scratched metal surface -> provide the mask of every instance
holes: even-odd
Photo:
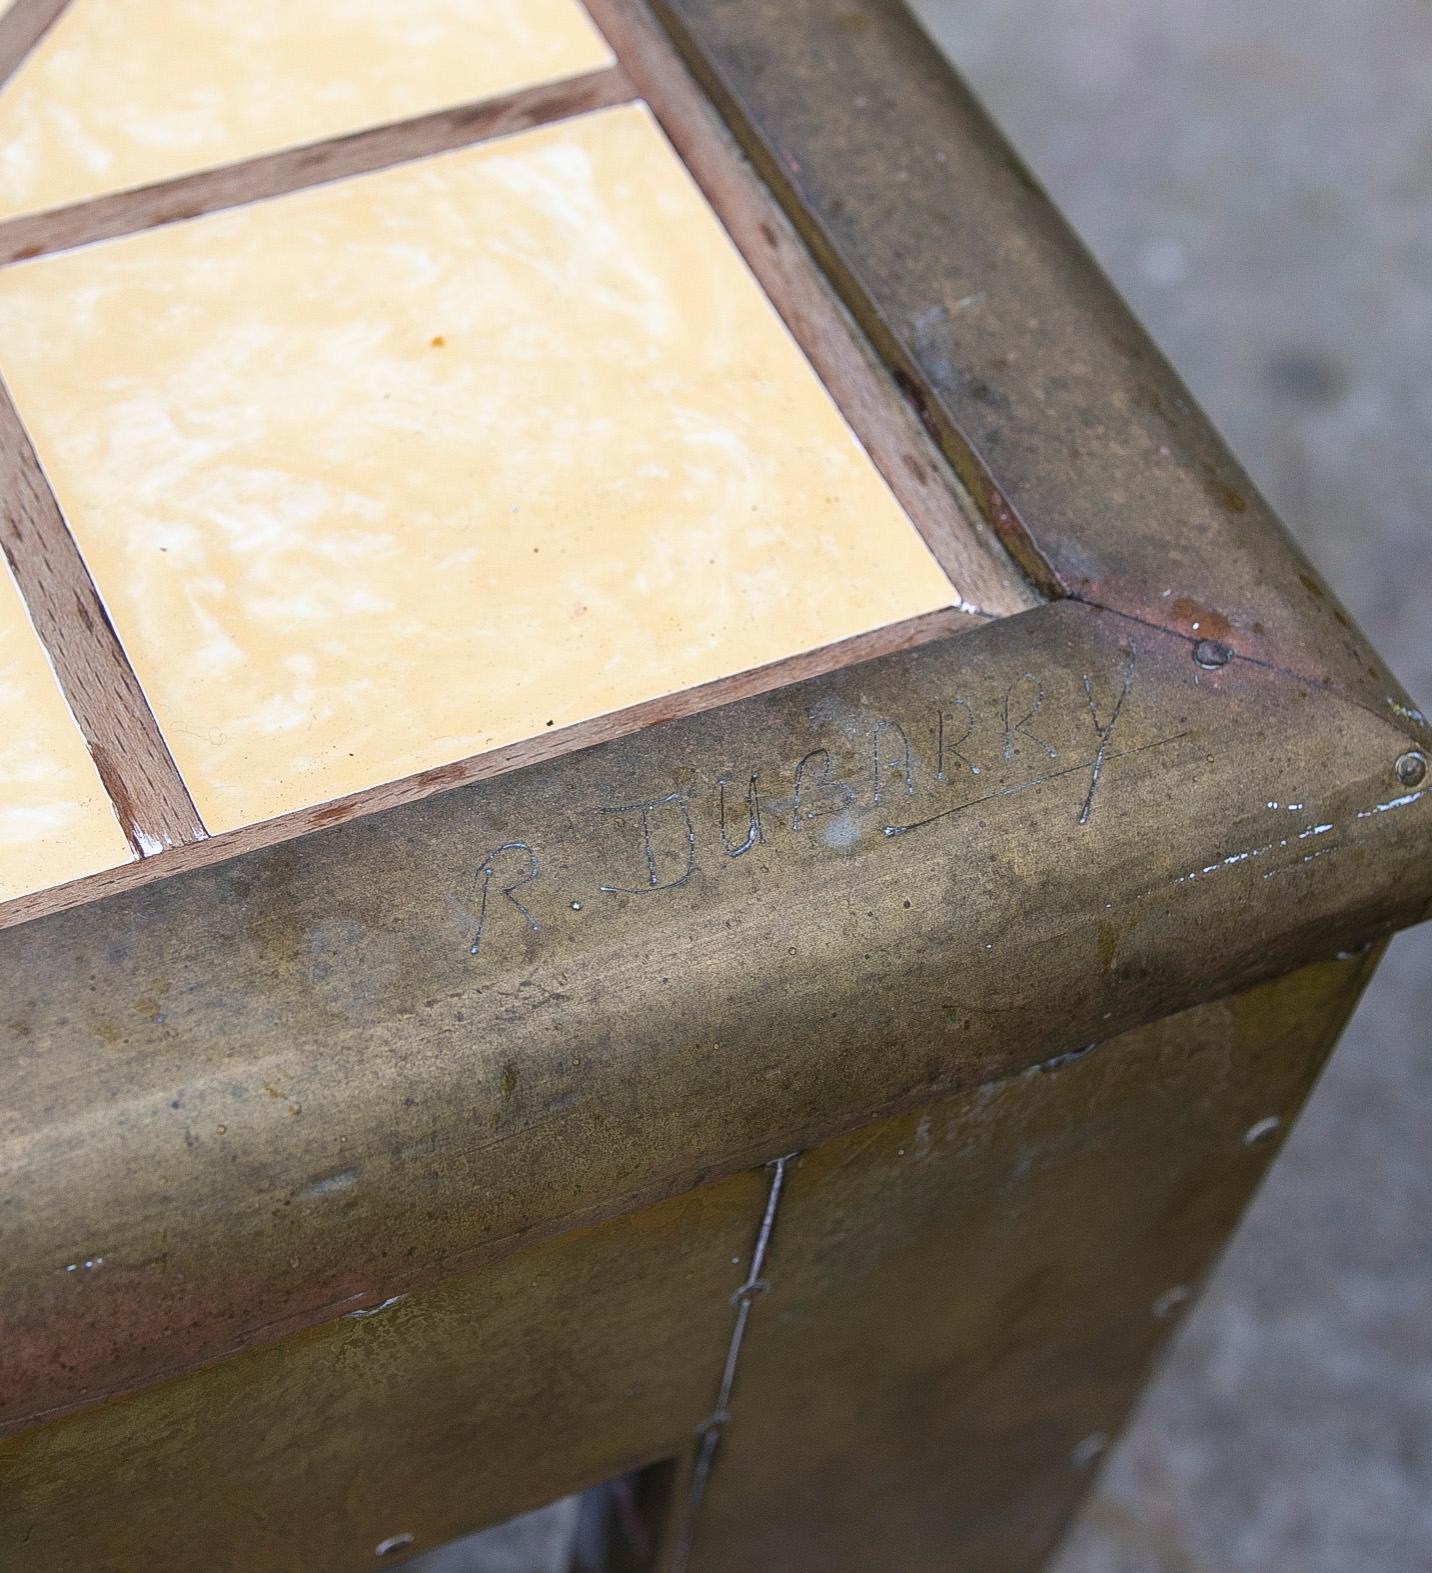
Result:
[[[1107,1042],[1065,1064],[990,1085],[853,1132],[793,1161],[775,1222],[760,1296],[741,1351],[722,1451],[697,1519],[691,1573],[866,1573],[874,1566],[910,1573],[1033,1573],[1042,1563],[1134,1397],[1152,1354],[1173,1329],[1292,1121],[1369,970],[1366,957],[1326,964]]]
[[[662,1573],[864,1573],[872,1558],[910,1573],[960,1560],[987,1573],[1032,1573],[1133,1397],[1150,1354],[1168,1334],[1296,1112],[1374,959],[1335,960],[996,1080],[596,1227],[568,1234],[378,1308],[0,1441],[0,1557],[29,1573],[189,1573],[350,1573],[378,1556],[389,1566],[463,1533],[654,1459],[697,1453],[690,1491],[673,1489]]]
[[[1432,893],[1432,794],[1398,784],[1399,733],[1363,707],[1245,661],[1207,670],[1177,635],[1067,602],[185,876],[0,934],[0,969],[17,982],[6,1001],[0,1085],[8,1158],[25,1177],[9,1201],[0,1283],[6,1423],[86,1402],[382,1299],[542,1232],[623,1208],[864,1120],[881,1109],[986,1079],[1343,948],[1419,913]]]
[[[766,1200],[761,1173],[741,1173],[622,1219],[539,1245],[366,1316],[340,1319],[272,1347],[0,1441],[0,1566],[18,1573],[340,1573],[393,1564],[682,1450],[706,1415],[730,1328],[730,1300]],[[423,1203],[413,1198],[414,1230]]]

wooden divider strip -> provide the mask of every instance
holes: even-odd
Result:
[[[632,101],[636,92],[621,67],[611,66],[578,76],[318,143],[290,148],[233,164],[0,222],[0,265],[189,219],[207,213],[386,168],[401,162],[533,128],[573,116]]]
[[[43,213],[0,222],[0,264],[168,223],[644,98],[844,416],[958,590],[960,605],[881,629],[292,814],[209,839],[71,537],[11,401],[0,383],[0,540],[132,846],[144,858],[168,850],[161,862],[130,865],[0,905],[0,927],[101,897],[166,873],[215,861],[639,730],[928,641],[1037,604],[1038,598],[984,527],[933,443],[841,306],[771,194],[740,156],[718,116],[640,0],[586,0],[620,65],[486,101]]]
[[[639,0],[585,0],[591,15],[850,425],[970,610],[1006,616],[1038,604],[1037,596],[964,496],[949,466],[852,321],[789,222],[777,199],[740,155],[723,121],[681,60],[671,40]]]
[[[70,0],[14,0],[13,4],[0,17],[0,87],[9,80],[65,9]]]
[[[853,664],[910,649],[985,625],[986,620],[955,608],[928,613],[696,687],[666,695],[500,748],[322,804],[172,849],[161,858],[106,871],[0,904],[0,929],[101,898],[171,873],[210,864],[450,789],[484,780],[637,732],[649,727],[782,688]]]
[[[130,845],[141,858],[206,837],[206,831],[160,732],[153,713],[113,629],[6,388],[0,382],[0,543],[28,610]]]
[[[7,390],[0,383],[0,544],[129,843],[140,859],[206,839],[206,830],[108,617]],[[635,92],[620,67],[609,68],[312,146],[290,149],[235,165],[0,223],[0,261],[12,261],[160,225],[536,126],[631,100]],[[0,21],[0,74],[14,67],[63,7],[22,0]],[[10,905],[46,909],[49,891]]]

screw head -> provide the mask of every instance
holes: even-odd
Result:
[[[1193,647],[1193,658],[1198,665],[1207,669],[1216,669],[1227,665],[1233,657],[1233,652],[1227,644],[1211,639],[1201,639]]]
[[[1427,777],[1428,769],[1428,761],[1425,755],[1417,750],[1410,750],[1402,755],[1396,762],[1394,769],[1397,779],[1402,785],[1414,788],[1420,786]]]

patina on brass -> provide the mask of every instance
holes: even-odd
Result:
[[[665,1549],[675,1563],[714,1573],[856,1573],[880,1546],[882,1566],[947,1568],[953,1549],[982,1570],[1036,1568],[1137,1391],[1148,1358],[1171,1329],[1277,1146],[1249,1137],[1287,1129],[1371,967],[1367,957],[1328,963],[884,1120],[789,1159],[775,1211],[770,1168],[736,1175],[259,1350],[0,1441],[0,1552],[13,1567],[351,1573],[398,1533],[421,1549],[666,1453],[684,1457],[718,1426],[716,1466],[696,1499],[678,1489]],[[744,1285],[752,1311],[728,1384],[722,1377]],[[710,1407],[725,1387],[729,1419]]]
[[[22,1184],[7,1213],[6,1421],[11,1424],[143,1383],[390,1296],[511,1246],[813,1142],[882,1111],[1014,1071],[1223,992],[1360,943],[1427,904],[1432,865],[1418,855],[1432,808],[1397,779],[1398,732],[1356,703],[1246,661],[1209,673],[1182,638],[1071,601],[874,662],[0,934],[13,1045],[0,1070]],[[83,1364],[89,1393],[77,1395],[67,1365]]]
[[[1050,595],[1093,601],[1187,636],[1224,642],[1239,656],[1337,686],[1428,741],[1427,725],[1299,552],[1173,372],[1014,153],[899,0],[654,0],[700,79],[723,108],[735,132],[1026,570]]]
[[[1106,1042],[1074,1061],[1000,1081],[848,1134],[795,1162],[766,1268],[769,1286],[743,1353],[722,1460],[698,1517],[693,1568],[703,1573],[856,1573],[878,1565],[906,1573],[1017,1573],[1039,1567],[1117,1432],[1155,1352],[1178,1322],[1273,1155],[1266,1136],[1287,1130],[1371,967],[1364,958],[1326,964]]]
[[[7,1173],[0,1266],[0,1562],[31,1570],[350,1570],[399,1530],[423,1546],[651,1458],[680,1456],[692,1482],[663,1554],[679,1568],[1038,1567],[1159,1339],[1234,1221],[1273,1146],[1244,1135],[1290,1119],[1345,1019],[1378,938],[1432,904],[1425,724],[1279,530],[1166,368],[898,5],[848,0],[663,0],[659,11],[891,368],[1052,605],[1,932],[0,1091]],[[771,1200],[769,1161],[795,1152],[757,1289],[745,1276]],[[742,1286],[750,1291],[734,1381],[724,1378]]]

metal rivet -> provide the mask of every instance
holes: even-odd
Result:
[[[379,1557],[385,1557],[406,1549],[414,1544],[415,1536],[410,1532],[402,1532],[379,1542],[375,1548],[375,1555]]]
[[[1409,787],[1419,787],[1427,777],[1428,763],[1426,756],[1418,750],[1412,750],[1403,754],[1396,762],[1394,769],[1397,778],[1402,785]]]
[[[1233,652],[1229,646],[1218,641],[1210,639],[1201,639],[1194,645],[1193,658],[1199,666],[1209,669],[1216,669],[1227,665],[1233,657]]]

